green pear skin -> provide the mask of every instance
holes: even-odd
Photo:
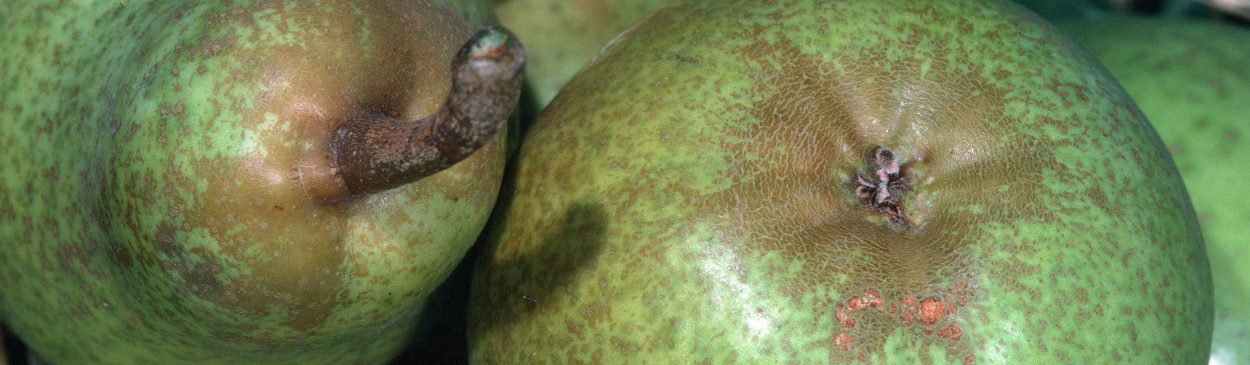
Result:
[[[1196,211],[1209,255],[1213,279],[1216,315],[1211,364],[1250,364],[1250,265],[1250,183],[1246,183],[1244,166],[1250,155],[1250,75],[1250,29],[1208,21],[1125,17],[1092,21],[1059,23],[1060,27],[1101,61],[1138,104],[1165,142],[1178,167]]]
[[[517,33],[518,37],[526,40],[526,46],[532,56],[526,70],[527,79],[534,95],[536,109],[540,110],[548,104],[564,84],[606,44],[615,36],[642,18],[651,11],[669,2],[669,0],[506,0],[498,3],[496,9],[500,23]]]
[[[473,242],[493,206],[503,169],[504,147],[487,147],[454,167],[410,185],[336,205],[325,204],[317,195],[327,175],[326,140],[338,121],[361,111],[382,111],[410,121],[433,113],[448,93],[450,59],[477,28],[494,19],[485,1],[318,1],[10,1],[0,7],[0,145],[0,311],[0,317],[40,360],[50,364],[383,364],[406,344],[429,293],[448,275]]]
[[[472,281],[469,318],[470,360],[476,364],[803,364],[1206,363],[1213,321],[1211,277],[1198,223],[1177,170],[1157,133],[1113,78],[1061,32],[1014,4],[991,1],[705,1],[680,1],[661,8],[615,40],[563,88],[530,130],[516,159],[514,181],[506,182],[500,212]]]

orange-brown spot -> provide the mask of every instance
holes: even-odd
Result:
[[[920,301],[919,306],[919,315],[917,316],[917,320],[922,323],[927,325],[931,325],[935,323],[948,313],[948,309],[943,303],[941,298],[931,297]]]
[[[960,281],[958,281],[953,284],[952,289],[952,293],[962,296],[967,294],[967,284]]]
[[[850,350],[853,346],[853,342],[856,338],[852,335],[842,333],[838,333],[834,338],[834,344],[838,347],[845,351]]]
[[[938,337],[946,338],[957,341],[962,337],[962,328],[955,323],[950,323],[943,327],[938,333]]]
[[[847,306],[849,310],[853,311],[862,309],[867,306],[866,302],[859,296],[854,296],[847,301]]]
[[[855,319],[841,311],[837,311],[836,316],[837,320],[845,326],[848,327],[854,327],[855,323]]]
[[[882,301],[880,292],[874,289],[869,288],[864,290],[866,304],[873,307],[877,307],[881,305]]]

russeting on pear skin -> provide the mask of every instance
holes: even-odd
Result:
[[[38,358],[49,364],[383,364],[407,344],[428,294],[449,274],[476,238],[495,202],[504,164],[503,125],[518,99],[525,56],[519,42],[507,30],[493,26],[489,2],[414,1],[17,1],[0,5],[0,144],[0,317]]]
[[[1206,363],[1212,331],[1212,282],[1198,222],[1175,164],[1155,130],[1113,77],[1061,31],[1014,3],[982,0],[925,1],[689,0],[663,6],[616,39],[565,85],[529,131],[516,160],[515,180],[505,184],[499,221],[477,266],[470,301],[470,357],[476,364],[944,364],[1168,364]]]
[[[1098,58],[1133,98],[1158,132],[1176,162],[1196,211],[1209,255],[1213,281],[1216,315],[1210,364],[1250,364],[1250,248],[1250,185],[1245,178],[1247,170],[1240,167],[1250,156],[1250,71],[1250,29],[1208,20],[1135,17],[1123,16],[1061,22],[1057,25]]]

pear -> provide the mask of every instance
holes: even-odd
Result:
[[[526,72],[526,81],[532,92],[534,110],[540,110],[547,105],[565,83],[605,45],[615,36],[653,10],[665,4],[670,0],[503,0],[495,4],[500,23],[515,32],[520,38],[525,39],[529,56]]]
[[[1212,330],[1212,283],[1198,223],[1175,166],[1157,133],[1112,77],[1061,32],[1014,3],[976,0],[937,1],[689,0],[663,6],[611,43],[566,85],[538,118],[516,157],[514,181],[505,183],[497,229],[491,229],[472,282],[468,330],[471,363],[524,364],[1049,363],[1193,364],[1206,361]]]
[[[1213,278],[1216,315],[1211,364],[1250,364],[1250,273],[1250,224],[1250,185],[1245,178],[1244,161],[1250,160],[1250,118],[1250,72],[1249,29],[1210,21],[1133,17],[1115,17],[1101,20],[1064,22],[1058,25],[1098,58],[1134,99],[1162,137],[1178,167],[1196,211],[1208,251]]]
[[[483,227],[496,199],[504,165],[503,126],[519,95],[525,54],[513,34],[491,25],[490,3],[438,1],[275,1],[8,1],[0,11],[1,35],[0,142],[0,317],[41,361],[52,364],[374,364],[386,362],[407,344],[431,292],[451,272]]]

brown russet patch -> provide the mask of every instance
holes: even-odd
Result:
[[[942,318],[948,312],[947,308],[942,302],[942,298],[930,297],[920,301],[918,310],[919,314],[917,318],[920,323],[927,325],[932,325]]]
[[[841,311],[837,311],[836,316],[837,320],[845,326],[848,327],[854,327],[855,322],[854,318],[849,316]]]
[[[874,342],[868,341],[867,335],[873,329],[901,326],[924,335],[942,339],[945,346],[955,349],[964,348],[968,345],[962,345],[962,310],[969,296],[974,293],[974,289],[963,281],[957,281],[944,288],[927,287],[916,290],[906,290],[887,300],[880,290],[873,288],[866,288],[860,293],[838,303],[833,315],[842,326],[831,336],[836,350],[847,351],[857,348],[861,351],[869,345],[876,346]],[[859,345],[848,345],[854,339],[859,339]]]
[[[958,324],[954,323],[950,323],[945,326],[938,332],[938,336],[956,341],[960,340],[962,337],[962,329]]]

